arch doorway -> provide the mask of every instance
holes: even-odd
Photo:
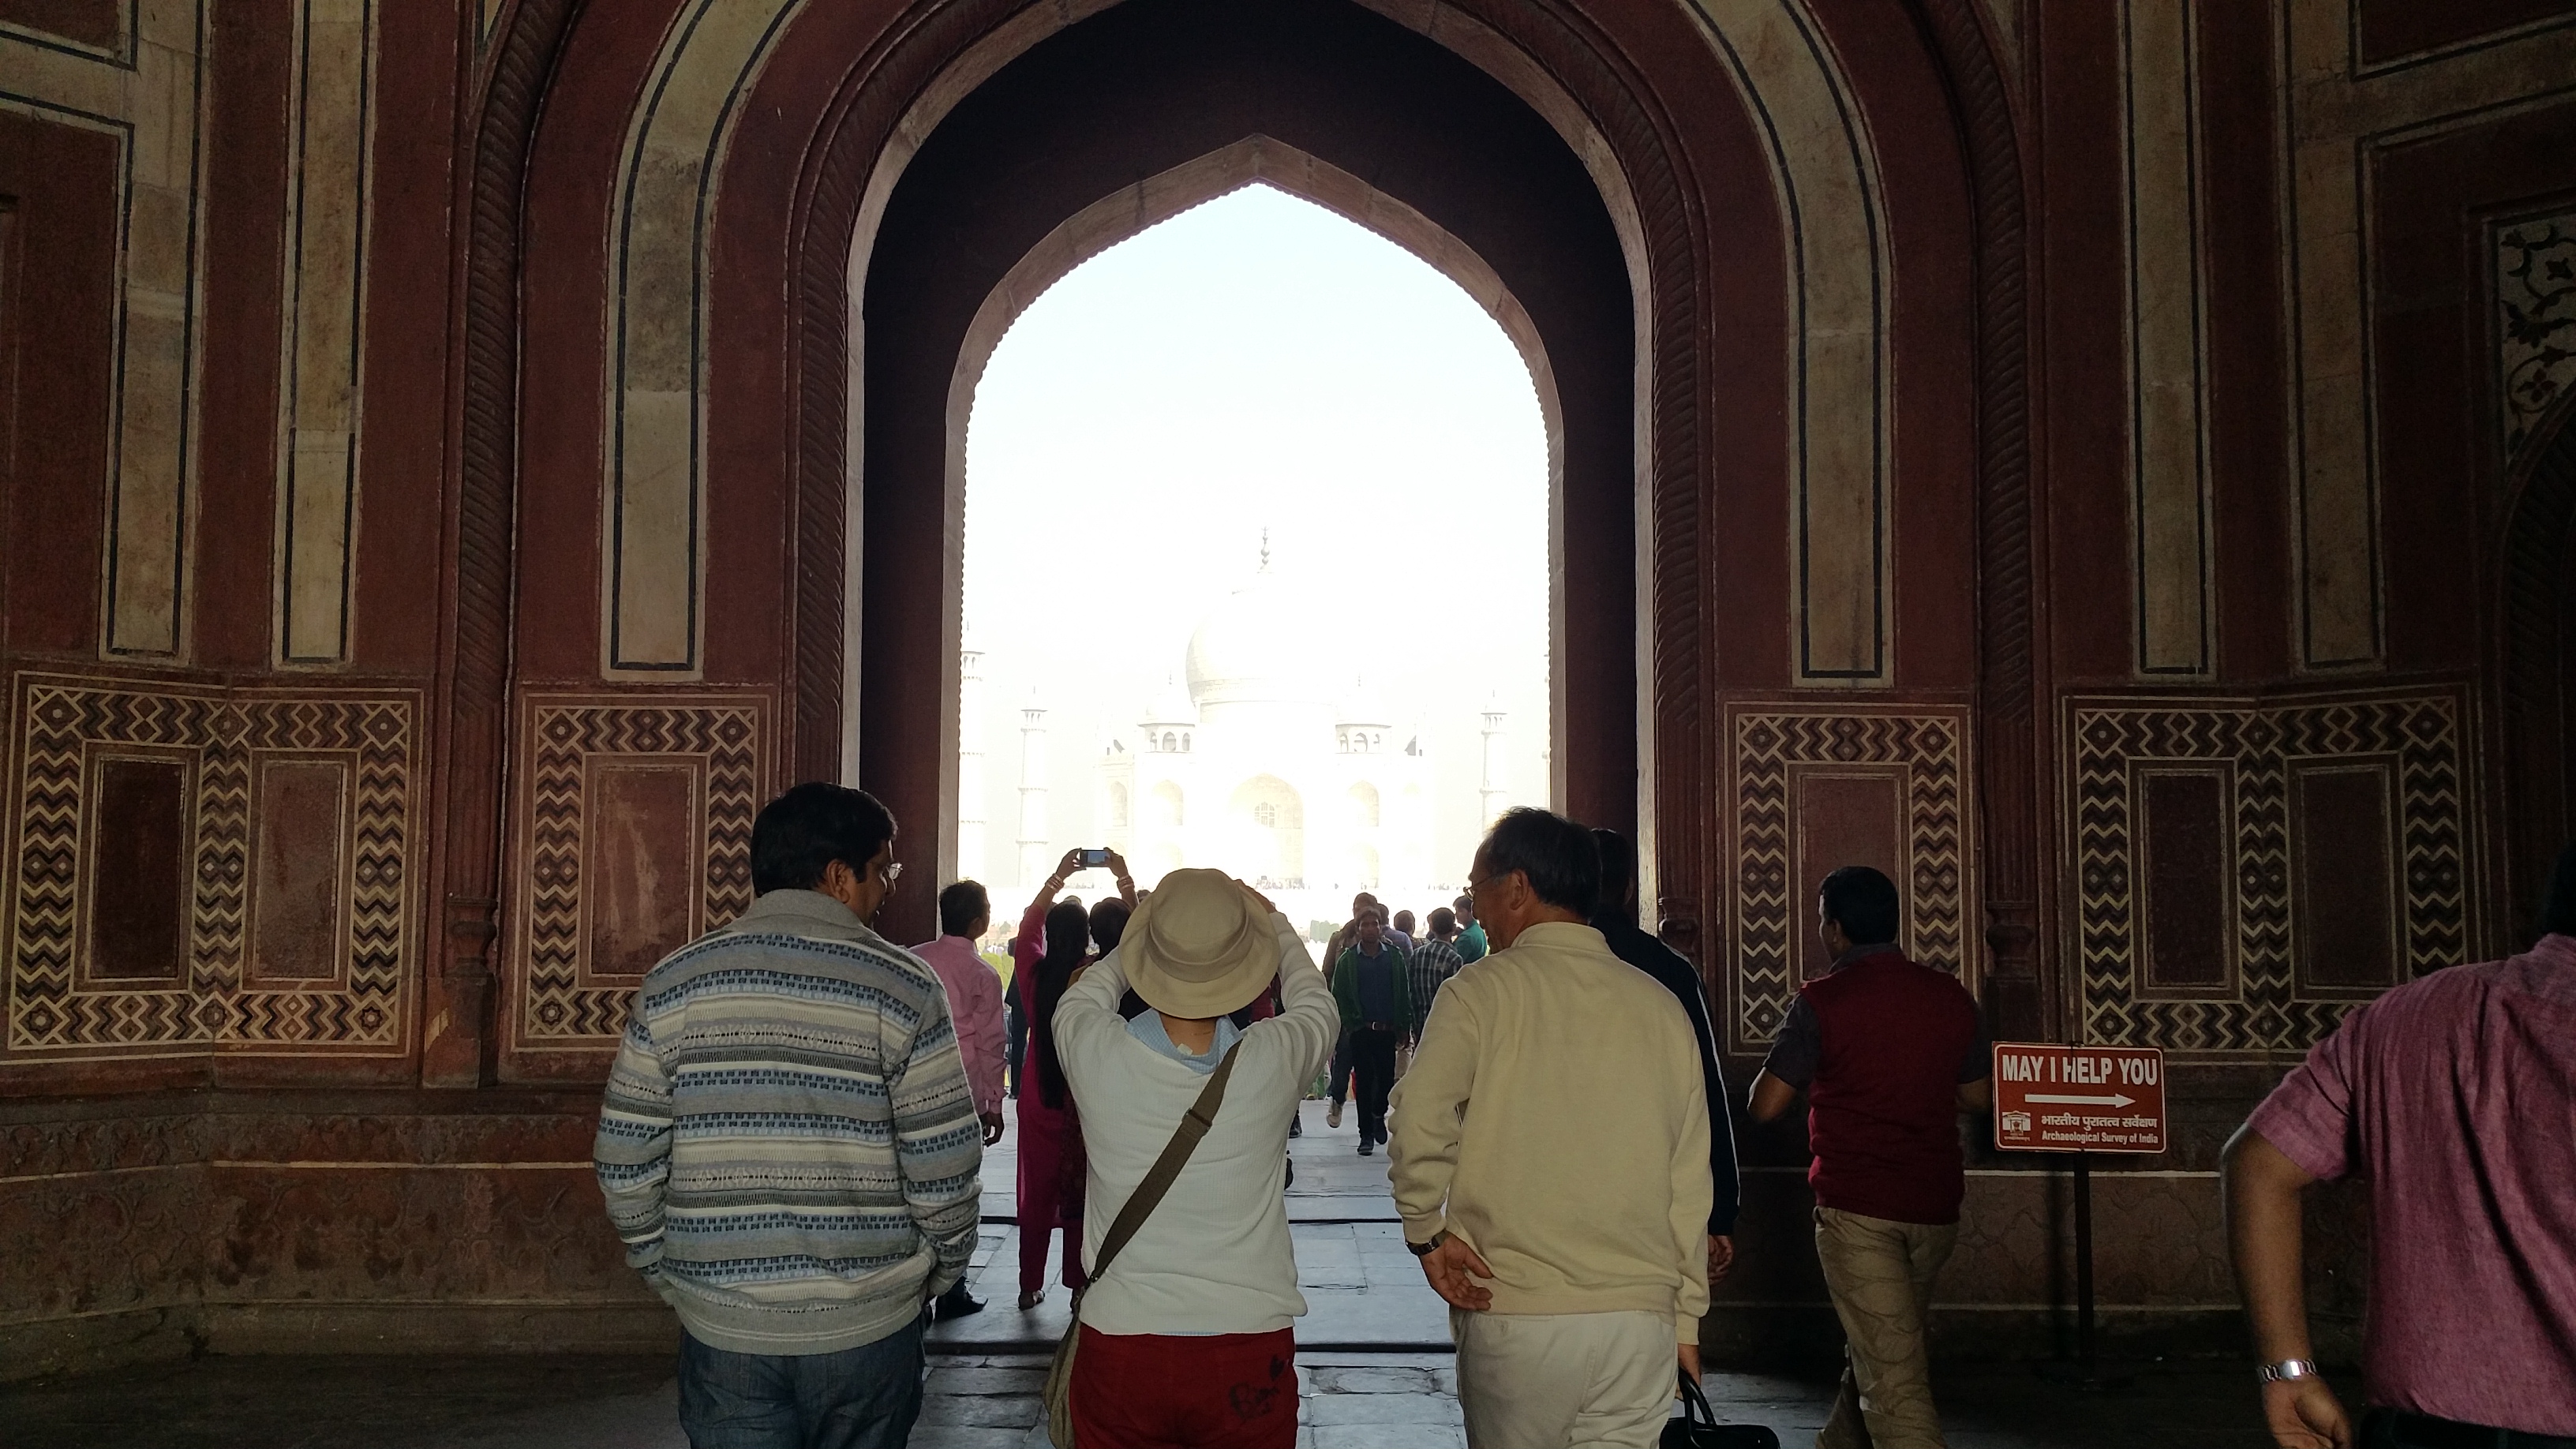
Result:
[[[1305,882],[1304,809],[1302,799],[1292,785],[1274,775],[1261,775],[1240,783],[1230,796],[1224,859],[1214,863],[1265,889],[1303,889]]]
[[[2516,950],[2535,939],[2542,891],[2557,852],[2576,834],[2576,709],[2576,391],[2570,391],[2537,429],[2514,479],[2504,541],[2499,676],[2508,788],[2498,794],[2505,804],[2509,929]]]
[[[860,513],[854,716],[857,777],[889,785],[889,801],[914,840],[953,816],[961,396],[1011,315],[1079,260],[1197,201],[1257,178],[1305,196],[1397,241],[1463,282],[1535,361],[1543,400],[1551,396],[1555,585],[1587,606],[1552,622],[1555,801],[1588,820],[1633,830],[1638,817],[1636,594],[1637,319],[1628,247],[1597,178],[1554,126],[1518,94],[1450,49],[1346,0],[1250,0],[1217,8],[1180,0],[1128,0],[1021,49],[949,108],[909,157],[886,158],[869,190],[884,197],[879,221],[853,238],[851,324],[859,416],[868,420],[854,472]],[[941,600],[944,628],[927,628],[924,600]]]

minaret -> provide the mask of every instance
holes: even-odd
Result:
[[[1480,803],[1483,817],[1482,828],[1487,827],[1508,807],[1505,750],[1505,714],[1498,695],[1490,695],[1482,714],[1482,735],[1483,747]]]
[[[1033,686],[1022,710],[1022,752],[1018,846],[1020,885],[1024,886],[1047,879],[1051,867],[1046,807],[1048,770],[1045,715],[1037,687]]]
[[[983,681],[980,672],[981,651],[973,646],[969,632],[961,648],[961,663],[958,738],[958,872],[961,877],[981,879],[990,869],[986,839],[986,808],[981,703]]]

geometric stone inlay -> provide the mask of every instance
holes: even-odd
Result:
[[[2333,1030],[2355,1001],[2355,992],[2300,987],[2294,967],[2290,779],[2298,765],[2341,760],[2393,764],[2397,782],[2396,860],[2387,877],[2397,883],[2400,936],[2409,977],[2466,959],[2468,936],[2459,698],[2451,693],[2381,694],[2269,703],[2251,700],[2142,700],[2134,696],[2066,701],[2069,783],[2064,837],[2076,852],[2074,921],[2082,970],[2082,1041],[2106,1045],[2155,1046],[2188,1058],[2302,1052]],[[2142,848],[2133,814],[2140,773],[2181,763],[2226,762],[2233,769],[2235,988],[2188,999],[2146,999],[2140,985]]]

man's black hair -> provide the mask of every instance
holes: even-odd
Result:
[[[1630,841],[1618,831],[1596,827],[1590,833],[1600,858],[1599,915],[1614,916],[1635,924],[1636,915],[1630,895],[1635,873],[1635,851]]]
[[[2543,899],[2537,924],[2540,933],[2576,936],[2576,842],[2570,842],[2559,855]]]
[[[978,921],[989,916],[989,894],[982,884],[970,879],[955,882],[943,889],[937,898],[943,935],[965,936],[970,934]]]
[[[783,889],[817,889],[832,861],[839,861],[859,873],[895,835],[896,824],[889,810],[874,797],[862,790],[825,782],[806,782],[792,787],[765,805],[754,821],[751,842],[751,874],[755,895]]]
[[[1444,940],[1457,930],[1455,912],[1446,906],[1433,909],[1429,914],[1426,924],[1430,935]]]
[[[1818,889],[1825,917],[1837,923],[1854,946],[1894,943],[1901,924],[1900,898],[1892,880],[1872,867],[1855,865],[1838,868],[1826,876]]]
[[[1112,897],[1098,902],[1091,910],[1089,919],[1091,936],[1098,952],[1104,955],[1119,945],[1132,913],[1122,898]]]
[[[1520,871],[1540,900],[1589,920],[1600,896],[1601,860],[1590,833],[1578,823],[1542,809],[1524,806],[1508,810],[1496,821],[1479,849],[1488,877]]]

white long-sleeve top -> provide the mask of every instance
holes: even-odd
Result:
[[[1283,1012],[1244,1031],[1223,1103],[1206,1137],[1138,1233],[1085,1295],[1080,1319],[1098,1332],[1113,1334],[1239,1334],[1277,1331],[1305,1312],[1283,1199],[1286,1131],[1307,1086],[1329,1060],[1339,1027],[1338,1005],[1291,924],[1274,913]],[[1119,952],[1113,950],[1066,990],[1053,1020],[1059,1058],[1081,1115],[1089,1178],[1084,1216],[1086,1261],[1096,1260],[1115,1218],[1171,1139],[1208,1077],[1136,1040],[1116,1009],[1126,986]]]

